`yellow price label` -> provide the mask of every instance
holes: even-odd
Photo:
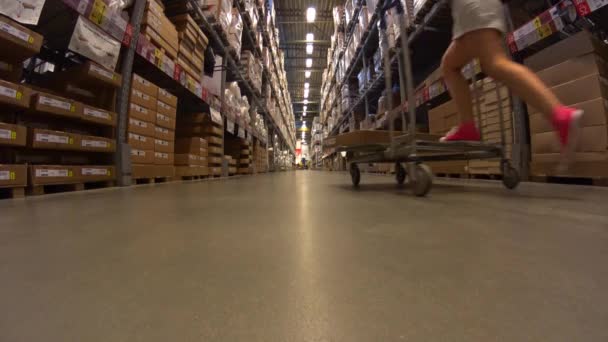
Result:
[[[75,112],[75,105],[71,105],[70,110],[71,112]]]
[[[73,144],[74,142],[73,138],[69,138],[69,144]]]
[[[107,171],[108,176],[111,176],[112,175],[110,170]]]
[[[73,177],[73,171],[69,170],[71,171],[68,171],[68,177]]]
[[[543,38],[544,38],[553,34],[553,31],[550,25],[546,24],[537,29],[538,32],[540,37]]]
[[[89,18],[90,20],[100,26],[103,22],[105,14],[107,7],[105,3],[101,0],[95,0],[93,4]]]
[[[16,140],[17,137],[17,133],[15,131],[11,131],[11,140]]]
[[[32,44],[34,43],[34,39],[31,35],[28,40],[29,43]]]
[[[534,26],[538,29],[542,26],[542,24],[539,17],[536,17],[533,21]]]
[[[11,179],[9,180],[14,180],[16,179],[16,175],[15,172],[10,172],[9,178]]]
[[[21,100],[21,99],[23,95],[21,92],[17,92],[16,94],[16,98],[17,100]]]

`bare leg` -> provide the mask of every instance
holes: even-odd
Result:
[[[457,40],[451,43],[443,58],[441,67],[444,79],[448,87],[449,92],[459,110],[460,122],[468,122],[473,120],[473,116],[472,97],[468,82],[463,75],[461,70],[465,65],[473,59],[473,57],[461,41]]]
[[[562,105],[555,95],[551,92],[535,74],[526,67],[512,61],[506,56],[502,40],[503,38],[500,32],[492,29],[485,29],[469,33],[462,37],[463,43],[469,51],[473,51],[474,55],[479,58],[482,69],[487,75],[503,83],[507,86],[517,95],[533,107],[539,110],[550,122],[552,119],[553,111],[558,107]]]

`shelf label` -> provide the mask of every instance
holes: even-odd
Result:
[[[11,130],[4,129],[0,129],[0,139],[13,140],[17,139],[16,138],[16,132]]]
[[[9,24],[4,22],[0,22],[0,30],[5,32],[13,36],[31,44],[32,44],[34,39],[28,33],[24,32]]]
[[[40,142],[52,143],[67,144],[73,144],[73,140],[71,139],[67,136],[62,136],[50,134],[37,133],[35,137],[35,141]]]
[[[67,169],[36,169],[36,177],[72,177],[72,172],[71,172]]]
[[[159,139],[155,139],[155,144],[167,147],[168,145],[169,147],[169,142],[164,140]]]
[[[87,116],[93,117],[106,120],[111,120],[111,117],[109,113],[99,110],[88,108],[84,108],[84,115]]]
[[[147,123],[142,121],[130,118],[130,124],[144,128],[146,128],[148,127]]]
[[[222,120],[221,113],[214,108],[210,108],[210,112],[212,121],[216,123],[221,125],[223,123]]]
[[[81,145],[83,147],[105,148],[109,148],[111,146],[110,145],[107,141],[95,140],[82,140]]]
[[[0,171],[0,180],[4,181],[11,180],[15,180],[16,177],[14,172],[6,171]]]
[[[227,119],[227,125],[226,129],[229,133],[234,134],[235,128],[235,123],[229,119]]]
[[[132,149],[131,150],[131,155],[134,156],[138,156],[145,157],[146,153],[146,152],[142,150]]]
[[[39,96],[38,104],[45,105],[52,107],[58,108],[74,112],[76,110],[75,109],[70,102],[62,101],[44,96]]]
[[[2,86],[0,86],[0,95],[11,98],[14,98],[19,99],[18,96],[18,91],[14,89]]]
[[[169,130],[168,129],[157,126],[155,127],[155,131],[161,133],[165,134],[169,134]],[[146,141],[144,140],[143,140],[141,141]]]
[[[104,168],[82,168],[82,175],[89,176],[110,176],[112,172],[108,169]]]

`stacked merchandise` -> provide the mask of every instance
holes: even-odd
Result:
[[[174,23],[178,33],[179,41],[179,47],[177,61],[178,65],[184,70],[185,74],[200,83],[203,72],[204,60],[204,54],[208,44],[208,40],[200,28],[188,13],[171,17],[170,20]]]
[[[237,8],[232,8],[232,12],[230,20],[230,24],[227,30],[228,45],[235,58],[238,59],[241,53],[241,43],[243,27],[243,23],[240,15]]]
[[[532,157],[531,172],[532,176],[551,176],[583,178],[600,178],[605,179],[608,175],[608,51],[607,45],[585,32],[581,32],[548,48],[525,60],[524,63],[539,75],[565,105],[582,109],[586,112],[580,123],[580,140],[568,170],[558,171],[560,160],[560,148],[557,137],[551,124],[545,120],[539,111],[529,106],[528,110],[530,123]]]
[[[214,123],[210,126],[207,126],[205,132],[205,136],[209,146],[208,150],[209,158],[208,156],[209,171],[211,175],[217,177],[222,175],[222,158],[224,154],[223,141],[223,126]]]
[[[170,59],[174,62],[177,60],[179,47],[178,34],[176,28],[166,16],[163,4],[157,0],[148,0],[146,6],[141,28],[141,34],[145,36],[165,54]]]
[[[29,185],[32,194],[44,193],[46,185],[78,184],[73,189],[83,189],[85,183],[115,180],[115,174],[111,156],[115,149],[114,141],[116,120],[114,110],[114,95],[122,80],[119,75],[95,63],[89,62],[58,71],[48,63],[41,63],[37,71],[44,74],[36,75],[36,85],[27,86],[20,84],[23,62],[41,51],[43,37],[7,18],[0,16],[0,40],[3,50],[0,54],[0,75],[5,81],[0,81],[0,123],[0,145],[12,146],[0,152],[0,164],[11,164],[0,166],[0,187],[19,187],[18,194],[23,194],[23,187],[27,185],[25,164],[29,162]],[[14,146],[28,147],[18,149]]]
[[[258,95],[261,95],[262,87],[262,75],[263,67],[261,62],[255,58],[255,57],[251,52],[246,50],[247,51],[243,51],[239,65],[239,69],[241,73],[245,78],[245,80],[249,82]]]
[[[238,174],[249,174],[253,173],[252,160],[252,149],[251,142],[247,140],[242,140],[241,152],[241,156],[239,160],[238,167],[238,171],[237,169]]]
[[[163,89],[158,88],[157,101],[157,107],[155,133],[155,161],[156,177],[170,177],[175,174],[174,161],[174,150],[175,134],[177,114],[177,98]]]
[[[249,174],[253,172],[250,166],[251,162],[251,155],[250,142],[245,139],[236,138],[236,139],[226,140],[225,150],[226,154],[230,157],[234,164],[234,173],[243,174]],[[238,162],[238,171],[237,168],[237,160]]]
[[[215,176],[222,176],[223,139],[224,128],[222,118],[218,112],[212,109],[210,113],[200,113],[180,114],[177,131],[178,140],[184,138],[204,138],[205,143],[200,143],[206,145],[206,150],[204,154],[206,160],[201,162],[201,166],[208,166],[208,175]],[[180,150],[180,153],[185,153],[185,150]]]
[[[176,176],[182,177],[209,176],[209,171],[207,159],[208,155],[208,145],[205,139],[198,137],[190,137],[188,138],[180,138],[176,140],[175,147],[175,153]]]
[[[254,172],[259,173],[263,173],[268,172],[268,153],[266,147],[257,140],[253,146],[253,160]]]
[[[228,175],[231,176],[236,175],[237,171],[237,166],[236,168],[237,163],[237,160],[233,158],[233,157],[229,155],[225,155],[224,158],[224,165],[227,165],[228,169]]]
[[[227,32],[232,20],[232,0],[200,0],[199,2],[202,9],[207,19],[212,23],[217,25],[225,32]]]

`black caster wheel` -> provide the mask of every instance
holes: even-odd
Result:
[[[360,183],[361,177],[360,171],[357,165],[355,164],[351,164],[350,170],[351,178],[353,185],[353,186],[358,187]]]
[[[426,165],[422,164],[418,164],[414,167],[415,177],[410,177],[412,190],[415,196],[419,197],[423,197],[427,195],[430,191],[432,187],[433,183],[433,177],[431,169]]]
[[[502,181],[504,186],[508,189],[512,190],[516,188],[517,188],[520,183],[520,177],[518,171],[514,168],[508,163],[503,163],[502,169],[503,177]]]
[[[396,176],[396,180],[399,185],[403,185],[404,184],[406,179],[407,173],[405,169],[400,163],[396,163],[395,168]]]

